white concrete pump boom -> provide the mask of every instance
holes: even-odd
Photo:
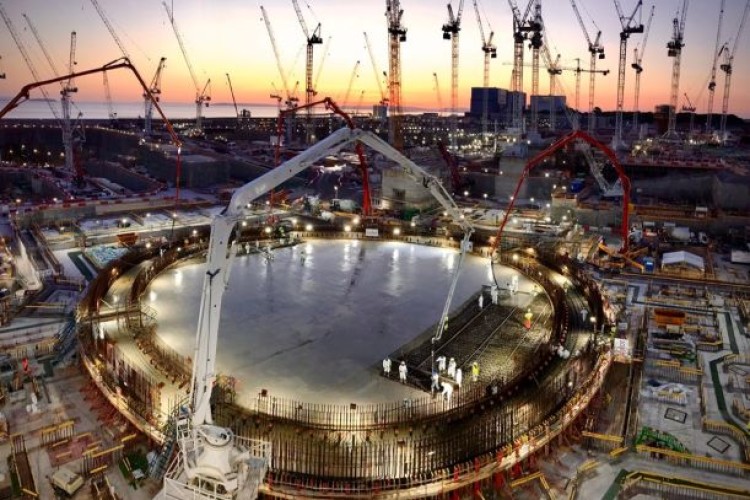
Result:
[[[216,379],[216,359],[222,299],[228,283],[232,262],[236,254],[233,238],[235,227],[244,214],[249,204],[311,166],[321,158],[335,154],[347,145],[358,141],[372,148],[398,164],[408,176],[425,187],[462,228],[465,233],[458,266],[463,260],[473,228],[463,217],[460,210],[438,179],[422,169],[372,132],[346,127],[335,132],[283,164],[236,190],[226,209],[212,220],[196,337],[191,389],[191,415],[178,418],[177,429],[180,451],[176,464],[166,476],[160,499],[214,498],[212,492],[223,491],[222,499],[254,498],[269,465],[270,457],[270,444],[259,441],[254,442],[235,436],[230,429],[213,425],[210,403],[211,390]],[[454,274],[445,309],[449,309],[458,276],[458,267]],[[440,321],[438,336],[444,327],[446,311]]]

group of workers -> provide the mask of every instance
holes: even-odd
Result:
[[[436,365],[431,378],[432,382],[431,389],[431,393],[441,392],[444,399],[450,400],[455,386],[460,388],[463,381],[463,370],[457,364],[456,360],[452,356],[449,361],[445,356],[441,355],[435,359]],[[407,382],[408,370],[406,363],[402,360],[399,364],[398,369],[399,381],[404,384]],[[391,358],[387,357],[382,360],[383,373],[386,377],[390,377],[392,366]],[[480,369],[477,361],[471,362],[471,374],[472,382],[478,382]],[[445,376],[445,380],[440,379]]]

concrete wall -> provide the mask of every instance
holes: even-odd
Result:
[[[152,191],[159,188],[160,183],[145,176],[132,171],[115,162],[91,162],[86,165],[87,174],[92,177],[104,177],[114,182],[135,193],[140,193]]]

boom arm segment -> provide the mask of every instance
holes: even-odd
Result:
[[[423,185],[462,228],[466,235],[474,231],[472,225],[463,218],[459,208],[441,182],[370,131],[345,127],[331,134],[293,158],[236,190],[227,208],[212,220],[205,276],[196,339],[196,349],[192,385],[193,412],[192,421],[194,426],[213,423],[210,408],[210,392],[216,377],[215,370],[216,352],[222,299],[229,277],[229,270],[235,254],[230,240],[235,226],[249,204],[309,167],[322,157],[335,154],[352,142],[358,141],[372,148],[398,164],[411,179]]]

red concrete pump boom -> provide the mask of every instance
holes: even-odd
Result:
[[[275,164],[277,167],[280,163],[280,155],[281,139],[283,135],[283,122],[286,115],[295,113],[300,110],[304,109],[308,109],[317,105],[323,104],[325,108],[342,117],[348,127],[354,131],[355,125],[349,114],[344,111],[330,98],[326,97],[324,99],[290,108],[280,110],[277,122],[277,139],[275,147]],[[355,148],[360,164],[363,192],[362,211],[363,215],[368,216],[372,215],[371,198],[370,192],[368,168],[362,144],[357,141]]]
[[[181,173],[181,150],[182,144],[171,123],[170,123],[150,89],[128,58],[121,58],[110,62],[100,67],[72,73],[45,80],[30,83],[22,87],[20,91],[0,110],[0,119],[22,103],[30,99],[30,90],[51,84],[98,73],[101,73],[118,69],[123,68],[129,69],[134,75],[144,91],[143,95],[149,99],[160,115],[171,138],[173,143],[177,148],[176,164],[175,195],[175,203],[179,202],[180,175]]]
[[[576,130],[561,138],[527,162],[523,170],[492,245],[491,249],[492,253],[499,247],[503,232],[520,190],[521,186],[531,170],[545,159],[575,140],[583,140],[604,153],[611,162],[618,175],[623,189],[621,230],[622,244],[621,252],[627,252],[629,243],[629,227],[630,181],[619,162],[615,153],[608,147],[584,131]]]

